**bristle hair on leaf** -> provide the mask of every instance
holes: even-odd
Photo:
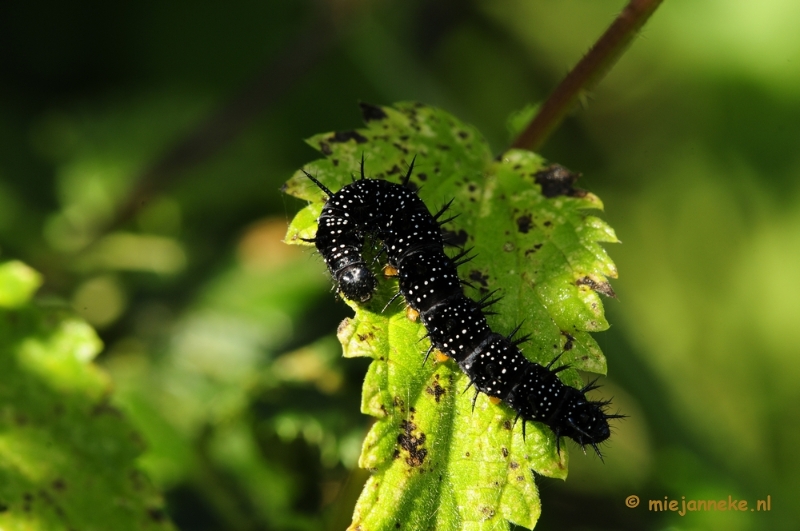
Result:
[[[416,154],[412,159],[411,164],[410,162],[409,168],[402,182],[402,186],[407,186],[410,180],[414,167],[416,160]],[[362,168],[363,170],[363,165]]]
[[[524,322],[520,322],[507,336],[507,338],[511,343],[514,346],[527,342],[530,339],[531,335],[529,334],[524,335],[517,339],[514,339],[514,337],[519,331],[523,325]]]
[[[303,169],[303,173],[315,184],[329,197],[332,197],[334,194],[324,185],[318,180],[310,174],[310,173]]]
[[[437,212],[437,213],[432,216],[434,220],[438,221],[441,216],[449,209],[454,201],[454,198],[452,198],[446,202]],[[441,225],[445,222],[440,222],[440,226]]]
[[[473,248],[468,248],[460,252],[451,258],[452,262],[458,267],[467,263],[475,259],[476,255],[467,256],[471,251],[472,253]]]
[[[484,295],[481,299],[480,298],[477,302],[478,307],[482,310],[491,306],[501,301],[502,297],[491,298],[500,290],[496,289]],[[485,315],[489,314],[489,312],[484,312]]]

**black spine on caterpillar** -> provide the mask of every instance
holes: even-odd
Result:
[[[610,434],[608,420],[623,416],[605,413],[609,402],[587,400],[585,393],[597,387],[592,384],[580,389],[565,385],[556,375],[567,366],[552,368],[528,360],[516,346],[520,342],[492,331],[484,316],[483,307],[489,304],[474,301],[464,294],[455,261],[445,254],[439,218],[443,210],[433,217],[416,192],[405,186],[381,180],[365,178],[362,159],[361,178],[333,193],[308,173],[305,174],[329,196],[320,216],[318,232],[313,241],[338,285],[339,290],[349,299],[362,302],[369,300],[377,285],[375,277],[361,256],[365,238],[372,237],[382,241],[389,265],[397,270],[400,291],[409,306],[418,312],[430,338],[431,346],[452,358],[468,376],[476,391],[506,402],[523,422],[523,435],[526,421],[540,421],[553,429],[558,445],[562,436],[570,437],[582,447],[589,444],[602,457],[597,444],[606,440]],[[403,183],[407,183],[413,169],[413,162]]]

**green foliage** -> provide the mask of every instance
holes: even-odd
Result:
[[[503,298],[488,321],[494,330],[508,332],[523,321],[521,333],[532,335],[524,350],[529,358],[544,363],[563,353],[561,360],[576,369],[605,373],[605,359],[589,333],[608,328],[597,292],[617,271],[598,242],[616,242],[614,231],[584,210],[603,208],[595,195],[565,190],[568,195],[544,196],[535,176],[547,168],[542,159],[529,151],[509,151],[496,161],[479,132],[442,111],[417,104],[404,103],[366,113],[367,127],[354,132],[315,135],[308,142],[328,156],[304,168],[334,192],[349,182],[364,153],[367,176],[399,181],[415,155],[415,182],[421,183],[420,195],[432,210],[453,197],[452,211],[460,216],[445,227],[464,239],[478,257],[461,268],[460,275],[475,286],[468,292],[474,299],[498,288]],[[356,314],[338,329],[346,357],[373,357],[363,388],[362,411],[379,419],[366,438],[359,464],[373,472],[356,507],[352,528],[381,529],[401,525],[416,529],[507,529],[506,520],[532,528],[541,512],[533,473],[564,478],[567,472],[567,450],[557,451],[553,433],[542,425],[528,424],[524,441],[521,425],[513,426],[514,414],[506,405],[495,406],[483,395],[473,403],[472,393],[465,393],[469,379],[451,362],[423,364],[423,354],[428,347],[423,326],[410,321],[396,304],[382,311],[398,286],[385,280],[368,305],[351,304]],[[295,244],[312,235],[325,195],[299,171],[285,186],[286,192],[312,202],[291,222],[286,240]],[[560,373],[569,385],[580,385],[581,379],[574,369]]]
[[[143,449],[139,436],[110,403],[110,381],[91,361],[103,346],[91,326],[61,308],[40,306],[29,299],[42,281],[36,272],[19,262],[6,262],[0,266],[0,528],[5,531],[78,529],[85,530],[165,530],[173,528],[162,509],[162,500],[134,464]]]
[[[117,397],[150,444],[141,464],[153,481],[165,490],[187,485],[216,520],[217,529],[234,530],[280,529],[318,529],[320,518],[318,505],[302,499],[319,486],[322,466],[335,469],[343,461],[354,467],[358,454],[352,443],[364,435],[359,416],[344,417],[336,405],[344,394],[355,408],[358,390],[346,389],[345,378],[337,365],[339,345],[331,336],[276,356],[292,333],[292,324],[301,320],[311,303],[322,296],[332,304],[325,277],[307,254],[280,243],[286,226],[284,220],[271,220],[251,228],[245,239],[240,262],[233,260],[206,285],[200,288],[175,325],[174,339],[151,357],[136,340],[121,346],[107,366],[118,388]]]
[[[564,2],[355,2],[70,2],[5,2],[2,26],[3,91],[0,95],[0,260],[20,259],[47,277],[41,295],[66,301],[97,330],[106,347],[96,361],[114,382],[114,399],[147,444],[138,463],[166,497],[169,514],[182,531],[344,530],[368,472],[356,466],[364,437],[375,419],[359,412],[361,385],[371,358],[343,359],[334,329],[351,310],[331,292],[331,281],[311,249],[281,244],[294,213],[305,204],[277,191],[299,165],[319,156],[299,140],[317,131],[361,127],[352,102],[410,99],[435,103],[478,127],[497,155],[510,138],[503,117],[528,102],[542,102],[616,15],[622,3],[583,0]],[[635,528],[648,531],[670,528],[795,531],[800,507],[783,501],[800,497],[798,382],[800,378],[800,283],[794,281],[800,257],[800,87],[798,2],[666,2],[614,70],[550,138],[541,155],[585,173],[579,184],[603,197],[609,222],[625,244],[609,248],[622,277],[612,283],[620,301],[603,301],[611,329],[595,336],[611,366],[599,394],[627,415],[604,448],[605,462],[578,454],[570,461],[568,482],[539,478],[543,508],[537,529]],[[647,492],[691,499],[747,498],[751,502],[772,495],[771,513],[660,513],[647,511]],[[104,223],[125,204],[136,206],[127,222],[107,230]],[[644,499],[635,510],[623,505],[631,493]],[[151,267],[183,253],[172,269]],[[148,168],[167,169],[148,182]],[[0,394],[0,412],[12,402]]]
[[[538,106],[529,104],[524,107],[512,113],[507,119],[506,126],[509,136],[509,141],[512,141],[518,137],[534,117],[538,110]]]

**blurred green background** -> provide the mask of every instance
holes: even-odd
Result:
[[[365,362],[342,360],[334,332],[349,310],[332,295],[322,262],[310,252],[281,243],[287,222],[302,205],[277,190],[293,171],[319,155],[301,141],[318,132],[361,126],[357,100],[380,104],[410,99],[441,107],[482,130],[498,154],[508,143],[505,121],[511,112],[543,99],[626,3],[591,0],[410,1],[122,2],[32,0],[3,5],[0,17],[0,259],[20,258],[46,276],[40,296],[64,299],[99,330],[106,347],[99,360],[115,381],[116,399],[148,443],[140,464],[166,495],[170,514],[181,530],[343,529],[367,474],[354,468],[370,419],[358,413]],[[667,0],[620,62],[542,149],[545,157],[585,174],[579,184],[604,199],[607,218],[624,244],[607,247],[618,266],[617,299],[605,301],[612,330],[596,336],[610,363],[602,392],[631,417],[617,424],[604,464],[571,448],[570,476],[566,482],[541,479],[542,530],[795,529],[800,517],[800,428],[800,178],[800,5],[794,0],[758,2]],[[772,499],[770,512],[660,513],[647,511],[647,499],[728,499]],[[629,494],[644,500],[637,509],[624,506]]]

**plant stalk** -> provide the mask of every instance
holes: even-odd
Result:
[[[546,100],[525,130],[517,138],[510,147],[538,151],[552,132],[574,106],[583,92],[590,90],[600,81],[621,56],[640,30],[663,0],[631,0],[628,4],[589,51],[567,75]]]

